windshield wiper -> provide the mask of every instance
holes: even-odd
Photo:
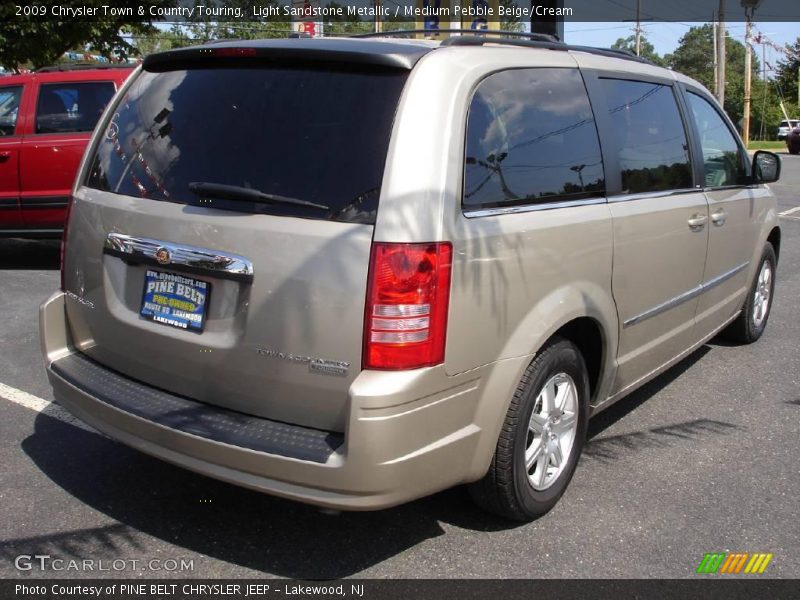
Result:
[[[255,189],[238,186],[207,182],[190,182],[188,188],[197,195],[235,201],[247,201],[274,204],[280,204],[310,207],[322,210],[331,210],[328,206],[323,205],[303,200],[279,195],[266,193]]]

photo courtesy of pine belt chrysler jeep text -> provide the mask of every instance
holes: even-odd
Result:
[[[462,35],[441,42],[387,38],[233,41],[149,55],[111,102],[92,138],[76,181],[63,246],[62,288],[41,306],[41,343],[56,401],[100,431],[143,452],[206,475],[272,494],[335,509],[367,510],[388,507],[464,483],[481,506],[512,519],[527,521],[549,511],[566,489],[584,444],[588,419],[676,363],[718,333],[745,344],[759,339],[769,318],[781,239],[774,196],[765,184],[778,179],[781,160],[767,151],[749,158],[733,126],[705,88],[688,78],[619,52],[564,45],[541,37],[519,40]]]

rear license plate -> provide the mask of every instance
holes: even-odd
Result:
[[[181,275],[156,271],[148,269],[146,272],[142,306],[140,312],[141,316],[159,323],[191,331],[201,332],[204,326],[205,314],[211,287],[210,283]]]

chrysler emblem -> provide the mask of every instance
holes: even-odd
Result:
[[[158,263],[162,265],[165,265],[169,263],[171,259],[170,253],[168,249],[163,247],[159,247],[155,253],[155,258]]]

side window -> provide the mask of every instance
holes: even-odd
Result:
[[[0,136],[5,136],[14,135],[19,110],[19,106],[22,92],[22,86],[16,87],[6,87],[0,88]]]
[[[580,74],[576,69],[539,68],[503,71],[490,76],[480,83],[475,92],[470,106],[466,134],[463,204],[467,208],[533,204],[603,196],[605,192],[604,172],[596,126],[586,90]]]
[[[613,128],[617,138],[623,193],[640,193],[693,187],[687,138],[674,95],[670,86],[644,82],[612,79],[601,79]]]
[[[44,84],[40,88],[36,112],[36,133],[52,133],[89,132],[93,130],[105,107],[115,93],[113,82],[89,82],[80,83]]]
[[[705,99],[698,95],[690,92],[688,96],[689,102],[700,138],[705,172],[705,187],[720,187],[744,184],[746,178],[746,173],[740,147],[727,125],[716,109]]]

